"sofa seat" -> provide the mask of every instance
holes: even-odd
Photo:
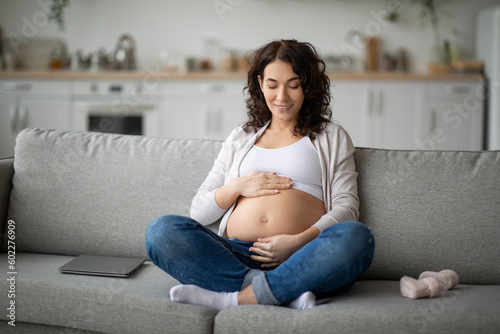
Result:
[[[282,307],[257,305],[232,308],[220,311],[206,307],[174,303],[168,299],[169,289],[178,282],[161,271],[148,261],[128,279],[91,276],[60,274],[58,268],[75,257],[43,254],[18,253],[16,257],[17,266],[16,289],[16,321],[18,329],[31,323],[37,324],[37,332],[44,329],[39,324],[47,325],[47,333],[54,332],[56,328],[79,328],[90,332],[115,333],[228,333],[295,333],[326,333],[330,332],[353,333],[365,332],[376,333],[429,333],[448,332],[469,334],[489,332],[492,328],[500,328],[497,318],[500,307],[500,285],[458,285],[455,289],[443,292],[440,298],[412,300],[404,297],[400,294],[398,281],[365,280],[357,282],[351,291],[328,299],[320,300],[318,305],[312,309],[300,311]],[[8,291],[8,281],[2,280],[0,291]],[[1,254],[0,263],[7,263],[7,254]]]
[[[500,322],[497,317],[500,307],[500,285],[459,285],[454,289],[443,292],[440,298],[409,299],[402,296],[399,289],[399,281],[366,281],[357,281],[351,291],[326,300],[319,301],[319,305],[311,309],[299,311],[283,307],[267,306],[241,306],[224,310],[216,315],[214,333],[295,333],[299,334],[314,333],[379,333],[383,334],[396,333],[400,334],[411,333],[453,333],[457,334],[488,333],[500,333]]]
[[[212,333],[214,320],[217,310],[206,307],[174,303],[169,300],[169,289],[179,283],[148,261],[129,278],[117,278],[64,274],[58,273],[58,268],[75,257],[27,253],[16,253],[16,326],[18,330],[25,323],[33,323],[64,328],[77,328],[93,332],[112,333]],[[7,254],[0,254],[2,273],[7,274]],[[8,280],[2,279],[0,285],[0,291],[8,292]],[[46,332],[55,332],[53,328]]]

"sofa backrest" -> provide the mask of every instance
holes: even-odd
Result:
[[[21,132],[16,141],[13,182],[8,217],[16,223],[16,251],[71,255],[78,254],[147,257],[144,245],[144,235],[149,222],[163,214],[189,215],[189,207],[196,190],[206,177],[221,147],[221,141],[162,139],[83,132],[52,131],[28,129]],[[376,243],[375,257],[370,268],[362,278],[399,280],[404,274],[415,277],[425,270],[455,269],[464,283],[485,284],[500,284],[500,152],[402,151],[359,148],[355,151],[360,202],[360,220],[372,229]]]
[[[399,279],[405,275],[416,277],[425,270],[439,271],[445,269],[453,269],[459,274],[461,283],[482,284],[500,284],[500,151],[469,152],[449,151],[405,151],[359,148],[355,151],[360,202],[360,220],[369,226],[374,234],[376,246],[374,260],[363,278],[378,279]]]
[[[197,189],[208,173],[221,146],[221,142],[213,141],[162,139],[83,132],[51,131],[36,129],[25,129],[16,138],[13,184],[8,217],[16,223],[16,251],[69,255],[89,254],[96,255],[147,257],[144,240],[146,228],[151,221],[160,215],[169,214],[189,215],[189,207]]]

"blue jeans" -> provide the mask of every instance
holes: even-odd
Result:
[[[259,304],[279,305],[291,302],[307,291],[312,291],[319,299],[336,292],[349,289],[356,280],[369,266],[372,260],[374,251],[374,237],[365,225],[358,222],[344,222],[330,226],[317,237],[292,255],[289,259],[277,267],[270,270],[262,268],[259,262],[253,261],[250,256],[256,254],[249,251],[253,243],[222,237],[190,218],[176,215],[165,215],[153,220],[146,231],[146,248],[150,260],[161,269],[184,284],[193,284],[212,291],[223,292],[241,291],[251,284],[254,293]]]

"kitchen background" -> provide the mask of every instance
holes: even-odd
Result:
[[[2,30],[4,72],[0,72],[0,124],[0,156],[12,154],[15,134],[25,126],[65,128],[81,130],[98,130],[104,118],[114,111],[118,94],[122,104],[127,104],[127,118],[120,114],[121,124],[111,122],[113,127],[140,127],[137,133],[156,136],[223,139],[244,116],[243,75],[184,75],[194,67],[218,73],[231,67],[227,61],[244,57],[246,52],[274,39],[291,38],[311,42],[326,60],[332,75],[334,116],[352,135],[355,145],[394,148],[440,149],[487,149],[486,101],[481,92],[483,82],[475,67],[467,74],[429,73],[428,63],[434,60],[434,36],[430,22],[420,17],[422,1],[396,0],[119,0],[70,0],[64,11],[64,29],[46,18],[52,0],[0,0],[0,26]],[[477,16],[481,9],[500,4],[500,0],[438,0],[439,30],[442,40],[449,40],[449,56],[461,60],[476,58]],[[116,51],[118,40],[125,35],[127,50],[133,48],[134,71],[102,71],[97,59],[99,54],[117,63],[119,55]],[[375,72],[366,72],[368,57],[361,36],[376,36],[378,46]],[[52,61],[62,54],[46,51],[41,61],[39,53],[48,45],[60,47],[72,64],[71,69],[44,72],[51,66],[56,69],[66,64]],[[139,104],[123,101],[123,95],[144,90]],[[44,99],[61,103],[42,108]],[[386,53],[400,61],[389,63],[384,57]],[[92,65],[81,62],[88,55],[93,58]],[[391,12],[398,15],[394,22],[386,18]],[[161,84],[153,87],[144,83],[161,80]],[[35,108],[48,111],[44,114],[30,112]],[[393,76],[385,74],[388,67],[395,69]],[[124,76],[116,76],[117,72],[129,72]],[[124,124],[125,117],[132,125]],[[55,100],[50,94],[59,94]],[[51,117],[59,121],[48,122]]]
[[[176,59],[191,56],[205,56],[207,39],[213,40],[221,50],[234,50],[242,52],[255,48],[272,39],[293,38],[310,42],[318,48],[323,55],[345,53],[348,49],[356,56],[362,56],[362,50],[342,45],[349,31],[356,29],[369,35],[378,35],[383,49],[394,53],[402,46],[408,51],[411,69],[418,72],[426,71],[426,65],[433,42],[431,25],[419,19],[420,6],[406,0],[202,0],[72,0],[65,11],[65,29],[62,33],[54,22],[37,24],[31,33],[35,37],[58,37],[65,41],[70,53],[80,49],[89,52],[94,52],[103,47],[110,52],[114,48],[120,35],[127,32],[134,37],[137,47],[137,58],[140,66],[155,65],[161,61],[161,54],[166,52]],[[479,9],[500,3],[500,0],[456,0],[443,2],[442,10],[451,13],[441,17],[440,28],[442,37],[458,43],[464,57],[474,57],[475,48],[476,15]],[[46,10],[39,2],[49,3],[49,0],[0,0],[0,21],[4,34],[12,32],[22,36],[26,20],[33,23],[37,12]],[[391,23],[383,20],[388,8],[394,8],[399,14],[398,21]]]

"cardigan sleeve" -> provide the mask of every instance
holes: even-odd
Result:
[[[229,162],[232,158],[233,153],[231,148],[235,131],[223,143],[222,148],[217,157],[211,170],[205,180],[201,185],[191,203],[190,214],[191,218],[203,225],[208,225],[216,221],[223,216],[226,211],[218,206],[215,199],[215,194],[218,188],[224,185],[229,164]]]
[[[357,221],[359,218],[359,203],[357,183],[357,174],[353,155],[355,148],[348,134],[343,128],[336,125],[337,129],[326,136],[327,144],[322,146],[328,148],[323,151],[327,158],[322,160],[329,165],[325,167],[327,181],[325,184],[330,188],[323,192],[329,196],[324,201],[329,201],[326,206],[328,212],[319,219],[314,225],[322,231],[331,225],[346,221]]]

